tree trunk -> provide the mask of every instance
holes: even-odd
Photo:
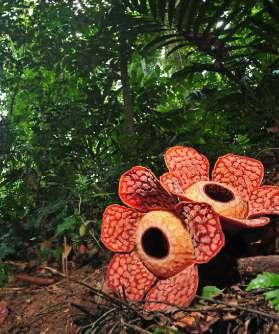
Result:
[[[238,267],[238,272],[239,272],[241,276],[248,276],[253,275],[267,271],[268,272],[279,273],[279,255],[269,255],[267,256],[259,256],[242,258],[238,259],[237,263]]]
[[[135,135],[133,106],[131,89],[129,83],[128,68],[128,64],[130,52],[130,47],[127,41],[120,35],[120,67],[122,87],[123,96],[124,104],[124,111],[125,128],[128,139],[128,143],[131,143],[131,139],[133,139]]]

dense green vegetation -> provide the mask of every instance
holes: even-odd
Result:
[[[108,203],[117,201],[117,182],[121,172],[136,164],[148,166],[159,174],[163,169],[162,154],[167,147],[176,144],[193,146],[212,159],[229,151],[254,156],[263,149],[275,147],[278,134],[274,129],[278,128],[279,68],[279,1],[168,1],[36,0],[15,0],[0,2],[0,51],[1,67],[0,86],[1,96],[0,151],[1,174],[0,207],[0,258],[11,256],[25,256],[25,244],[36,245],[46,239],[68,235],[77,243],[82,237],[78,230],[86,223],[98,234],[102,210]]]

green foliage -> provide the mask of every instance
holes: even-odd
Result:
[[[76,232],[78,223],[75,217],[74,216],[70,216],[63,219],[65,220],[60,224],[57,227],[55,236],[62,236],[69,233],[71,234],[75,232]]]
[[[151,167],[158,176],[164,171],[162,154],[167,147],[178,144],[192,146],[204,153],[213,161],[220,155],[229,152],[253,155],[264,148],[276,146],[278,134],[267,131],[277,123],[279,93],[277,20],[273,10],[278,2],[238,1],[229,2],[221,1],[100,1],[43,1],[0,1],[0,10],[3,18],[0,22],[0,49],[1,59],[0,72],[0,259],[26,256],[25,249],[53,237],[62,242],[64,235],[77,242],[93,235],[97,243],[102,213],[107,204],[118,202],[117,185],[120,174],[135,164]],[[213,34],[228,53],[221,55],[212,39],[205,39]],[[225,69],[218,70],[218,60]],[[127,96],[132,105],[127,108]],[[142,50],[148,51],[143,58]]]
[[[270,300],[277,312],[279,313],[279,288],[272,290],[265,293],[265,298],[266,300]]]
[[[279,274],[265,272],[262,274],[260,274],[248,284],[246,290],[249,291],[256,289],[264,289],[268,290],[268,291],[264,293],[265,299],[271,301],[271,302],[278,313],[279,313]]]
[[[8,277],[11,270],[11,269],[10,265],[7,264],[1,261],[0,262],[0,288],[2,288],[8,281]]]
[[[241,83],[249,67],[258,67],[261,63],[255,57],[264,53],[273,56],[278,54],[278,40],[276,36],[279,28],[278,23],[278,4],[268,1],[264,1],[264,5],[257,0],[243,1],[205,1],[201,0],[191,1],[160,1],[158,4],[156,0],[142,0],[138,1],[122,1],[127,13],[116,24],[114,17],[120,13],[119,6],[113,9],[108,16],[108,24],[118,25],[118,29],[125,32],[129,36],[148,33],[156,36],[143,47],[143,54],[160,48],[165,48],[171,54],[182,49],[189,59],[186,65],[174,73],[174,78],[183,78],[197,72],[208,72],[219,73],[226,76],[229,80]]]
[[[58,248],[42,248],[39,254],[39,259],[42,261],[51,260],[60,261],[60,260],[62,256],[63,251],[62,247]]]
[[[279,274],[265,272],[262,274],[260,274],[254,279],[249,283],[246,289],[248,291],[255,289],[266,288],[278,287],[279,285]]]
[[[202,290],[201,297],[208,298],[212,298],[217,296],[221,294],[222,294],[222,290],[221,290],[215,286],[204,286]]]

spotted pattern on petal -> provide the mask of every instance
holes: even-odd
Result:
[[[264,168],[261,162],[255,159],[237,155],[232,154],[228,154],[221,157],[217,160],[212,173],[212,180],[218,182],[226,184],[231,186],[235,188],[244,200],[248,201],[250,196],[255,189],[258,188],[262,181],[264,173]]]
[[[279,186],[262,186],[252,192],[249,202],[249,213],[248,217],[253,217],[261,215],[272,214],[279,214]]]
[[[177,205],[176,209],[180,216],[183,218],[185,225],[188,229],[191,236],[195,254],[195,259],[196,263],[203,263],[207,262],[218,253],[224,244],[224,234],[223,234],[219,219],[219,215],[213,211],[210,205],[206,203],[192,203],[182,202]]]
[[[126,204],[143,212],[162,208],[169,209],[173,208],[177,201],[175,197],[169,194],[162,186],[159,181],[153,173],[147,168],[140,166],[135,166],[123,174],[120,179],[119,186],[119,195],[122,201]]]
[[[119,252],[129,252],[133,250],[135,243],[135,232],[139,221],[143,215],[143,214],[133,209],[118,205],[114,204],[107,207],[103,215],[102,225],[101,230],[101,239],[105,246],[112,251]]]
[[[156,285],[147,293],[145,306],[145,310],[150,311],[162,311],[167,312],[171,311],[175,309],[175,305],[182,307],[186,307],[190,304],[194,297],[198,286],[198,274],[196,265],[190,265],[183,270],[179,273],[169,278],[158,281]],[[160,302],[162,303],[151,302],[156,301]]]
[[[122,298],[126,298],[133,301],[138,301],[142,299],[146,293],[156,281],[155,277],[143,264],[135,251],[130,254],[118,254],[114,255],[108,267],[106,279],[107,284],[116,294]]]
[[[177,177],[184,190],[191,185],[198,181],[207,180],[209,179],[209,163],[207,158],[203,155],[198,152],[194,149],[190,147],[174,146],[167,150],[164,156],[166,164],[170,172]]]

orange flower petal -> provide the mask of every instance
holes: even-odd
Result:
[[[109,205],[106,209],[103,215],[103,218],[101,230],[101,239],[105,246],[112,251],[119,252],[129,252],[133,250],[135,243],[135,232],[139,221],[143,214],[138,212],[133,209],[118,205]]]
[[[151,210],[164,208],[166,209],[170,209],[176,204],[176,199],[169,194],[162,186],[159,181],[153,173],[147,168],[140,166],[135,166],[123,174],[120,179],[119,186],[119,195],[122,201],[126,204],[141,211],[146,212]]]
[[[248,201],[250,196],[255,189],[258,188],[262,181],[264,173],[264,168],[261,162],[255,159],[243,156],[236,155],[232,154],[228,154],[218,158],[212,173],[212,180],[218,182],[230,185],[236,189],[243,198],[244,200]]]
[[[136,252],[132,252],[131,254],[118,254],[114,255],[108,266],[107,274],[106,279],[106,283],[116,294],[122,298],[126,299],[133,301],[141,301],[146,293],[156,281],[156,277],[145,267],[139,258]]]
[[[184,269],[184,270],[172,277],[158,281],[156,285],[147,293],[145,306],[145,310],[150,311],[159,311],[170,312],[176,307],[168,304],[173,304],[182,307],[186,307],[190,304],[194,297],[198,286],[198,273],[196,265],[190,265]],[[164,303],[157,303],[151,301],[166,302]]]
[[[239,218],[241,219],[246,218],[248,211],[248,204],[238,193],[233,187],[218,182],[206,181],[199,181],[189,187],[185,190],[184,195],[185,201],[192,201],[202,203],[207,203],[211,205],[214,211],[220,215],[231,217]]]
[[[244,228],[254,228],[263,226],[267,225],[270,221],[270,219],[266,217],[262,217],[251,219],[240,219],[221,216],[220,215],[222,225],[226,230],[233,231],[237,231]]]
[[[179,196],[183,196],[184,194],[183,189],[178,178],[171,173],[170,172],[166,172],[168,173],[164,173],[160,178],[160,181],[164,188],[169,192],[175,195]]]
[[[175,146],[168,149],[165,154],[164,157],[167,166],[170,172],[178,178],[184,190],[195,182],[203,180],[208,180],[209,170],[209,163],[207,158],[203,155],[199,153],[194,149],[189,147]]]
[[[139,257],[141,258],[145,266],[158,278],[167,278],[176,274],[182,270],[187,266],[195,262],[194,252],[191,237],[186,226],[184,225],[183,221],[172,212],[160,210],[156,210],[145,214],[141,220],[136,233],[136,246]]]
[[[223,234],[219,219],[219,215],[214,211],[212,209],[210,205],[206,203],[198,203],[194,202],[192,203],[180,202],[176,207],[176,209],[179,214],[184,220],[186,226],[189,230],[194,248],[195,256],[195,263],[203,263],[207,262],[217,254],[224,245],[224,234]]]
[[[250,197],[249,204],[249,210],[248,217],[253,217],[261,215],[275,214],[279,215],[279,186],[263,186],[258,188],[253,191]]]

